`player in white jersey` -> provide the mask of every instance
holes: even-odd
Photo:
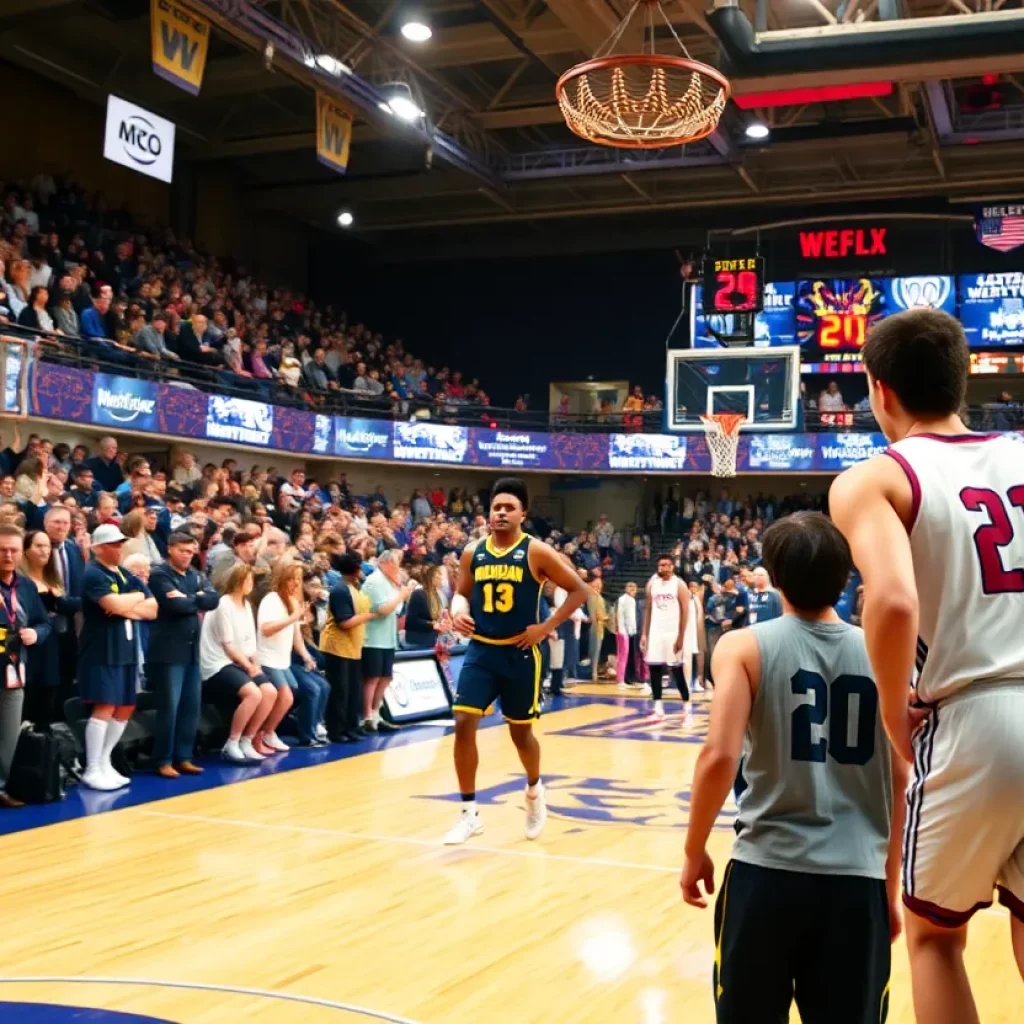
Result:
[[[992,903],[994,889],[1010,912],[1013,950],[1024,977],[1024,447],[1006,437],[970,433],[958,415],[966,393],[969,357],[964,331],[954,317],[933,310],[914,310],[887,318],[872,330],[863,351],[874,415],[892,444],[888,451],[843,473],[832,486],[829,509],[848,540],[864,583],[863,620],[868,651],[876,677],[883,722],[895,749],[914,766],[904,838],[904,904],[917,1020],[923,1024],[972,1024],[979,1020],[963,963],[968,921],[976,910]],[[925,712],[908,703],[908,683],[917,667],[915,701]]]
[[[656,722],[665,719],[662,691],[666,669],[671,671],[682,696],[684,723],[689,721],[689,693],[682,675],[681,660],[688,616],[689,592],[682,580],[675,575],[674,560],[668,554],[658,558],[656,575],[649,580],[646,586],[644,621],[641,637],[641,650],[649,667],[654,704],[651,720]]]
[[[690,692],[703,692],[700,671],[698,667],[698,657],[701,651],[704,626],[702,602],[692,587],[688,586],[687,620],[685,628],[682,655],[682,667],[684,680]]]

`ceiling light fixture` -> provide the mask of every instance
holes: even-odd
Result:
[[[350,211],[344,210],[337,216],[337,222],[341,228],[348,228],[352,226],[354,222],[354,216]]]
[[[761,122],[757,121],[753,121],[746,126],[745,133],[748,138],[756,140],[761,140],[767,138],[770,134],[770,130],[768,126]]]
[[[383,101],[380,106],[400,119],[408,123],[412,123],[425,116],[425,112],[414,99],[410,85],[405,82],[400,81],[387,83],[381,90]]]
[[[407,40],[418,43],[427,42],[432,36],[432,30],[426,23],[416,18],[411,18],[402,24],[400,32]]]

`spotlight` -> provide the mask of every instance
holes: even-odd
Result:
[[[768,126],[758,121],[753,121],[746,126],[745,131],[746,136],[751,139],[759,140],[767,138],[770,134],[770,130]]]
[[[407,40],[418,43],[427,42],[432,36],[432,30],[426,23],[412,17],[401,25],[401,33]]]
[[[273,41],[267,40],[263,50],[263,62],[266,71],[271,72],[274,70],[274,60],[276,51]]]
[[[422,117],[424,113],[408,95],[396,94],[389,99],[387,104],[389,108],[394,115],[407,122],[413,122]]]
[[[354,222],[354,216],[350,211],[344,210],[338,215],[337,220],[339,226],[346,229],[352,226]]]

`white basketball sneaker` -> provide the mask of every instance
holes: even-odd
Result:
[[[479,812],[479,810],[462,810],[456,824],[447,834],[444,839],[444,845],[462,845],[471,837],[482,833],[484,829]]]
[[[113,791],[122,788],[120,783],[106,774],[100,766],[95,766],[85,771],[81,781],[84,786],[90,789],[101,791]]]
[[[527,787],[526,798],[525,835],[528,840],[535,840],[541,835],[546,821],[547,814],[544,787],[539,782],[535,796],[531,797],[529,793],[529,787]]]

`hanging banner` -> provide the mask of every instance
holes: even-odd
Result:
[[[206,63],[210,34],[210,24],[187,7],[173,0],[151,0],[151,36],[153,69],[156,74],[193,95],[199,94]]]
[[[983,245],[1001,252],[1008,252],[1024,244],[1024,203],[986,206],[981,208],[976,213],[975,224],[978,241]]]
[[[330,97],[318,91],[316,95],[317,112],[317,158],[320,163],[342,174],[346,172],[350,152],[353,124],[353,113]]]

